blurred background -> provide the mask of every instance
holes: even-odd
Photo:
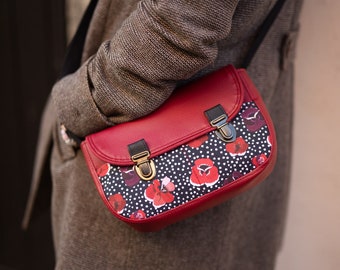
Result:
[[[49,198],[51,187],[50,181],[43,181],[41,190],[38,195],[37,208],[33,215],[32,223],[25,233],[21,228],[21,223],[30,185],[30,181],[41,113],[52,85],[58,76],[65,52],[66,44],[64,1],[42,0],[27,1],[17,0],[0,0],[0,57],[1,61],[0,70],[0,77],[1,101],[0,106],[1,128],[0,136],[1,150],[0,226],[0,269],[9,269],[13,270],[22,269],[53,269],[54,263],[50,223]]]
[[[278,259],[277,270],[315,270],[319,269],[330,270],[340,269],[340,146],[338,141],[340,130],[339,122],[340,112],[340,25],[340,1],[324,0],[305,0],[301,16],[300,34],[297,47],[295,79],[295,103],[293,169],[289,209],[283,249]]]
[[[74,33],[82,14],[89,0],[67,0],[63,1],[43,0],[28,1],[12,0],[0,0],[0,11],[1,95],[0,113],[2,128],[0,133],[2,145],[0,204],[0,269],[16,270],[23,269],[53,269],[54,261],[48,195],[51,189],[50,181],[44,181],[38,197],[38,210],[33,213],[32,223],[26,232],[21,229],[21,222],[28,194],[41,112],[51,88],[58,76],[68,42]],[[340,96],[339,86],[340,70],[340,29],[339,24],[340,2],[329,0],[305,0],[300,20],[301,28],[297,49],[295,80],[295,107],[293,168],[289,207],[283,246],[278,258],[276,270],[340,270],[340,177],[340,144],[336,141],[339,136]]]

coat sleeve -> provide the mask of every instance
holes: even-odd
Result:
[[[56,83],[52,90],[52,96],[60,122],[77,135],[82,137],[112,125],[137,118],[152,112],[164,102],[172,92],[178,81],[188,79],[200,70],[213,62],[217,55],[217,42],[227,37],[230,32],[233,16],[238,0],[146,0],[140,1],[136,9],[124,22],[112,39],[102,43],[96,54],[86,61],[76,72],[65,77]]]

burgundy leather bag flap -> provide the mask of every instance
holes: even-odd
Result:
[[[179,87],[168,100],[159,108],[151,114],[133,121],[117,125],[86,137],[85,143],[94,155],[103,162],[124,166],[133,165],[128,150],[128,145],[143,139],[147,142],[151,154],[151,158],[157,156],[177,147],[209,132],[214,129],[210,124],[204,114],[205,111],[219,104],[223,107],[227,114],[230,120],[238,113],[244,99],[244,86],[241,82],[236,69],[232,66],[228,66],[203,78],[186,86],[183,92]]]

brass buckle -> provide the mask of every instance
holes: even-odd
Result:
[[[150,157],[150,153],[148,151],[144,151],[142,152],[132,156],[131,158],[134,163],[137,163],[134,165],[134,169],[137,174],[142,180],[149,181],[153,179],[155,177],[156,173],[156,169],[155,165],[153,161],[148,159]]]
[[[228,118],[226,114],[223,114],[210,122],[210,123],[212,126],[217,128],[216,132],[215,132],[218,137],[225,142],[227,142],[227,143],[235,141],[236,137],[236,131],[233,125],[232,125],[227,122]]]

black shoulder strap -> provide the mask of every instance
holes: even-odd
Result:
[[[255,38],[252,45],[243,61],[241,65],[242,68],[247,68],[250,64],[257,51],[264,39],[270,28],[279,14],[285,2],[285,0],[277,0],[277,1],[263,22],[256,37]]]
[[[65,76],[68,74],[75,72],[80,65],[83,48],[87,31],[95,8],[98,0],[91,0],[84,14],[77,30],[69,46],[67,51],[65,60],[62,68],[61,77]],[[258,49],[276,18],[280,12],[285,0],[278,0],[275,4],[262,24],[260,28],[256,37],[241,66],[243,68],[247,68],[252,60]]]
[[[81,20],[76,32],[70,43],[68,47],[60,76],[63,77],[67,75],[76,71],[80,66],[83,49],[87,32],[92,16],[98,0],[91,0],[86,9]]]

